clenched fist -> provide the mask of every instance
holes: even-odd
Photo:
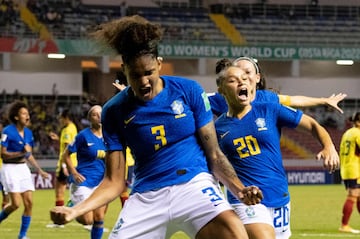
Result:
[[[50,216],[52,221],[56,224],[61,225],[65,224],[69,222],[73,219],[73,212],[72,208],[63,206],[59,206],[52,208],[50,211]]]
[[[239,198],[244,204],[249,205],[254,205],[260,203],[263,198],[263,196],[262,192],[258,187],[254,186],[247,186],[249,187],[245,187],[242,191],[238,193]]]

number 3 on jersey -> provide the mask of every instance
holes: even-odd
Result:
[[[157,126],[151,127],[151,132],[154,136],[155,134],[155,138],[157,141],[161,141],[159,143],[154,145],[156,151],[167,144],[167,141],[165,136],[165,132],[164,125],[161,125]]]

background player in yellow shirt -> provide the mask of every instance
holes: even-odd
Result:
[[[352,213],[354,204],[356,204],[357,209],[360,214],[360,112],[357,112],[350,118],[353,123],[353,127],[349,129],[343,134],[340,145],[340,169],[341,177],[344,182],[346,188],[348,192],[343,208],[342,224],[338,231],[360,234],[360,230],[353,229],[349,226],[349,222],[351,214]]]
[[[77,128],[72,119],[71,113],[68,109],[64,109],[60,114],[59,119],[62,129],[61,128],[60,138],[56,133],[52,132],[49,134],[51,139],[59,141],[59,159],[57,163],[56,173],[55,180],[55,206],[64,206],[64,202],[65,192],[67,185],[67,178],[69,175],[66,165],[66,163],[62,161],[62,155],[68,144],[70,144],[75,138],[78,132]],[[74,152],[70,157],[75,168],[77,165],[76,155]],[[48,225],[48,227],[56,227],[55,223],[54,225]]]

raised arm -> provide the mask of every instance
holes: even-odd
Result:
[[[206,155],[208,159],[209,167],[212,172],[216,178],[226,186],[233,194],[237,196],[246,204],[251,205],[259,203],[263,197],[261,192],[256,186],[245,187],[238,177],[233,167],[221,150],[219,146],[213,121],[199,129],[199,135],[205,151]]]
[[[309,132],[319,141],[323,148],[317,155],[316,158],[318,160],[323,160],[323,164],[326,169],[330,172],[334,172],[338,168],[340,163],[339,158],[337,151],[329,134],[324,127],[321,126],[316,120],[309,116],[304,113],[298,126],[299,129],[305,130]]]
[[[71,208],[67,207],[54,207],[50,212],[51,218],[55,224],[64,224],[69,222],[75,218],[110,202],[119,196],[123,191],[125,187],[125,159],[124,154],[120,151],[112,151],[107,153],[106,158],[106,170],[105,175],[103,180],[96,190],[93,192],[89,198]]]
[[[318,97],[298,96],[300,95],[293,96],[283,95],[279,95],[280,103],[283,104],[296,108],[303,107],[311,107],[320,106],[322,105],[331,107],[335,109],[341,113],[343,113],[343,111],[338,105],[338,103],[344,99],[347,95],[348,94],[340,93],[338,94],[334,94],[329,97]]]

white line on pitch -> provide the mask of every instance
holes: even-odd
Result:
[[[310,236],[327,237],[335,238],[336,237],[342,238],[347,237],[359,237],[359,234],[327,234],[321,233],[317,234],[303,233],[298,235],[301,235],[299,236],[305,237]]]

